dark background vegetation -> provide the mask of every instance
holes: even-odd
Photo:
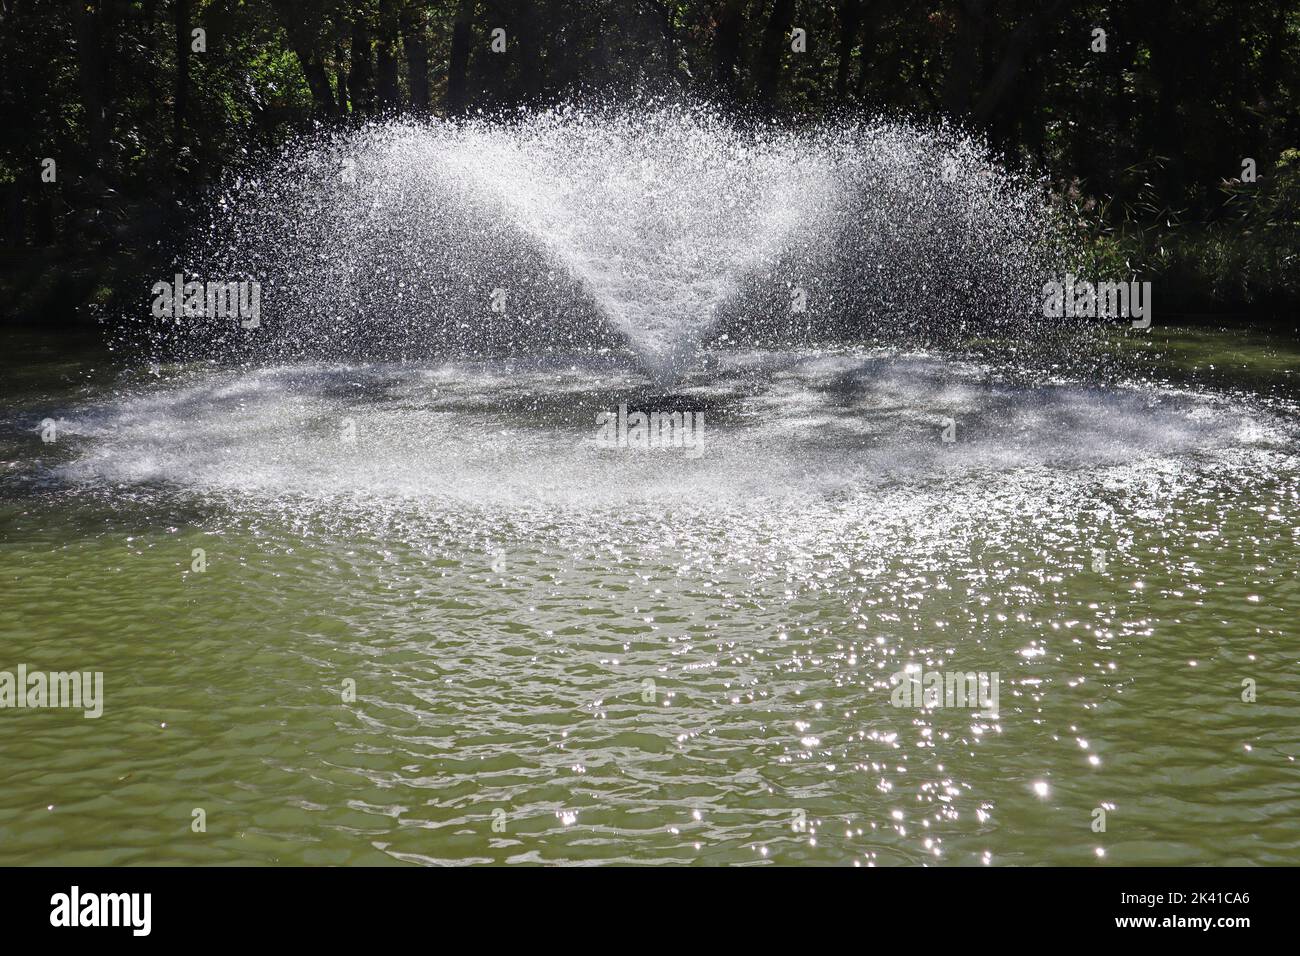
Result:
[[[710,100],[724,109],[785,120],[866,112],[955,119],[982,132],[1008,162],[1046,172],[1077,239],[1080,269],[1156,281],[1161,313],[1233,313],[1290,323],[1300,296],[1300,119],[1300,3],[1290,0],[533,0],[0,0],[0,200],[3,204],[0,316],[52,323],[75,321],[113,307],[115,294],[158,271],[168,242],[200,219],[191,212],[218,177],[316,124],[356,123],[387,115],[453,115],[549,104],[576,97],[639,91]],[[491,31],[505,28],[507,52],[491,53]],[[806,30],[807,51],[791,52],[790,32]],[[1241,182],[1242,162],[1255,159],[1258,180]],[[46,157],[57,161],[55,183],[41,181]],[[194,28],[206,31],[206,52],[192,50]],[[1095,27],[1106,31],[1106,53],[1093,51]]]

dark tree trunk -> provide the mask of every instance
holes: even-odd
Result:
[[[885,0],[867,0],[866,14],[862,18],[862,49],[860,59],[860,70],[857,88],[857,95],[860,100],[864,98],[878,48],[877,32],[885,14],[884,6]]]
[[[1044,75],[1042,65],[1032,62],[1025,70],[1023,85],[1022,110],[1019,115],[1020,121],[1018,139],[1027,154],[1039,165],[1045,164],[1046,126],[1042,107]]]
[[[330,117],[335,114],[335,104],[331,85],[328,74],[323,63],[314,52],[306,48],[302,48],[296,51],[313,98],[314,107],[319,114]]]
[[[55,232],[53,212],[53,201],[49,184],[38,183],[36,189],[36,197],[34,201],[34,222],[33,231],[35,244],[39,246],[49,246],[53,244],[55,239]]]
[[[23,179],[18,179],[4,186],[4,213],[6,245],[15,249],[24,246],[26,235],[23,196]]]
[[[157,9],[156,0],[144,0],[142,11],[144,42],[146,53],[145,82],[149,100],[151,114],[157,114],[159,96],[157,82],[153,68],[157,58],[155,28]]]
[[[353,107],[358,113],[369,114],[373,112],[374,73],[371,60],[372,54],[372,42],[364,4],[359,0],[353,6],[349,92]]]
[[[336,66],[335,71],[335,99],[339,115],[347,115],[350,111],[350,100],[347,77],[344,65],[344,56],[341,44],[336,44],[334,53]]]
[[[119,4],[122,0],[99,0],[96,32],[99,46],[99,80],[101,87],[100,99],[103,104],[107,134],[111,139],[111,133],[115,123],[114,105],[116,100],[115,70],[113,68],[118,57],[116,42],[122,32],[122,26],[119,21],[120,15]]]
[[[380,0],[376,47],[377,93],[380,110],[386,113],[396,112],[399,108],[398,67],[396,53],[398,26],[396,13],[393,0]]]
[[[1156,98],[1153,122],[1148,131],[1156,155],[1167,157],[1167,164],[1157,174],[1161,194],[1165,196],[1181,195],[1186,184],[1184,156],[1185,131],[1179,117],[1179,106],[1182,95],[1184,76],[1183,68],[1189,57],[1189,38],[1182,33],[1184,11],[1161,9],[1150,22],[1150,71],[1155,84]]]
[[[794,15],[794,0],[775,0],[764,34],[758,67],[757,96],[760,103],[768,109],[775,103],[778,86],[788,50],[788,42]]]
[[[970,110],[973,90],[977,81],[977,53],[983,42],[987,24],[986,15],[987,0],[963,0],[954,6],[958,23],[944,85],[944,106],[949,115],[958,118],[965,116]]]
[[[190,0],[173,0],[176,52],[176,69],[173,114],[173,147],[178,150],[185,144],[185,121],[188,104],[190,37]]]
[[[90,166],[102,170],[106,161],[107,149],[107,128],[103,96],[99,19],[98,4],[90,4],[82,0],[70,0],[70,11],[76,45],[79,84],[85,113]]]
[[[539,21],[537,4],[531,0],[518,0],[518,29],[520,84],[520,92],[524,101],[528,103],[536,103],[540,95],[541,85],[542,59],[541,55],[542,29]]]
[[[836,102],[843,103],[848,93],[848,80],[851,66],[852,52],[862,16],[862,0],[841,0],[839,11],[839,51],[835,87]]]
[[[735,103],[739,99],[741,46],[744,23],[744,0],[721,0],[721,6],[715,17],[714,50],[715,78],[720,98]]]
[[[1056,19],[1068,0],[1048,0],[1037,14],[1024,21],[1011,37],[1001,62],[976,102],[972,112],[974,119],[981,124],[986,123],[1010,91],[1021,70],[1026,55],[1036,39],[1049,22]]]
[[[341,10],[336,14],[334,55],[335,67],[335,97],[338,111],[341,116],[347,116],[350,111],[350,94],[344,53],[341,38],[345,32],[346,18]]]
[[[273,0],[273,6],[280,22],[284,28],[291,47],[298,60],[311,93],[315,110],[319,115],[332,116],[335,112],[335,104],[328,72],[316,49],[317,37],[316,24],[304,19],[302,10],[290,0]]]
[[[574,58],[564,56],[557,50],[557,55],[548,55],[543,60],[543,68],[544,86],[548,89],[565,89],[577,74]],[[571,36],[575,15],[570,0],[548,0],[543,17],[548,29],[548,35],[554,44],[556,36]]]
[[[1284,87],[1280,81],[1284,73],[1286,59],[1287,39],[1286,23],[1287,11],[1281,3],[1274,7],[1268,30],[1269,40],[1261,57],[1258,74],[1259,96],[1269,105],[1270,109],[1277,109],[1281,104],[1279,95]]]
[[[426,113],[429,108],[429,61],[424,19],[421,11],[415,5],[408,5],[403,8],[400,21],[403,44],[406,56],[411,107],[417,112]]]
[[[682,78],[680,67],[680,56],[681,44],[674,18],[674,5],[667,0],[647,0],[647,4],[656,22],[655,27],[659,35],[659,51],[663,60],[661,74],[675,79]]]
[[[313,96],[314,105],[318,112],[326,116],[333,116],[336,112],[333,92],[328,73],[323,63],[313,53],[303,62],[304,72]]]
[[[459,0],[453,28],[450,54],[446,105],[448,112],[454,115],[463,114],[468,106],[468,69],[470,57],[471,31],[475,5],[475,0]]]

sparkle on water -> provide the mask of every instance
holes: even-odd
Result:
[[[7,666],[105,671],[105,713],[2,712],[0,743],[0,863],[639,862],[929,864],[1295,863],[1300,842],[1294,609],[1300,484],[1295,400],[1250,382],[1189,383],[1172,374],[1066,374],[938,351],[814,342],[759,348],[710,341],[711,330],[760,324],[804,282],[814,322],[825,314],[814,290],[835,289],[843,307],[950,324],[1017,307],[1047,234],[1035,194],[956,137],[883,124],[806,134],[735,130],[704,113],[586,116],[572,111],[500,125],[374,127],[291,155],[272,175],[232,186],[225,219],[200,258],[268,279],[259,335],[195,322],[174,330],[207,353],[161,354],[155,368],[15,341],[0,357],[7,380],[0,448],[0,616]],[[704,454],[599,448],[594,416],[620,405],[704,412]],[[998,710],[892,707],[890,676],[904,669],[999,673]],[[1223,345],[1193,335],[1178,353],[1213,363]],[[494,320],[487,294],[507,287],[507,313]],[[1242,678],[1258,680],[1259,703],[1242,701]],[[55,420],[58,441],[40,442],[43,419]],[[1256,369],[1273,353],[1242,350]]]

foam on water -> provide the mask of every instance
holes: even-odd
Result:
[[[239,371],[185,370],[172,380],[69,413],[58,424],[75,456],[58,469],[61,480],[180,488],[299,509],[354,507],[357,498],[384,510],[419,507],[549,508],[561,513],[636,506],[654,511],[736,509],[762,502],[867,497],[901,485],[920,490],[958,480],[1027,483],[1036,475],[1060,475],[1198,456],[1229,455],[1282,442],[1279,420],[1268,413],[1214,396],[1173,390],[1047,382],[1031,387],[1000,382],[983,366],[950,358],[843,350],[790,353],[735,350],[711,355],[711,369],[695,372],[667,395],[648,378],[609,359],[462,361],[355,366],[298,365]],[[704,416],[702,454],[693,458],[680,449],[602,448],[595,416],[622,403],[638,408],[691,409]],[[955,442],[943,442],[943,422],[956,422]]]

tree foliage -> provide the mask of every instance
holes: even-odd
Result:
[[[316,124],[355,123],[387,115],[453,115],[537,107],[577,98],[638,92],[707,99],[749,117],[799,123],[860,112],[950,117],[982,131],[1010,162],[1046,171],[1100,264],[1112,269],[1185,270],[1195,291],[1198,278],[1267,247],[1268,268],[1244,268],[1244,284],[1209,275],[1202,293],[1223,306],[1293,303],[1297,299],[1295,149],[1299,145],[1300,11],[1290,0],[640,0],[0,0],[0,194],[3,198],[3,280],[9,313],[46,313],[93,298],[184,226],[186,209],[215,177]],[[1254,161],[1255,182],[1241,182],[1247,159]]]

